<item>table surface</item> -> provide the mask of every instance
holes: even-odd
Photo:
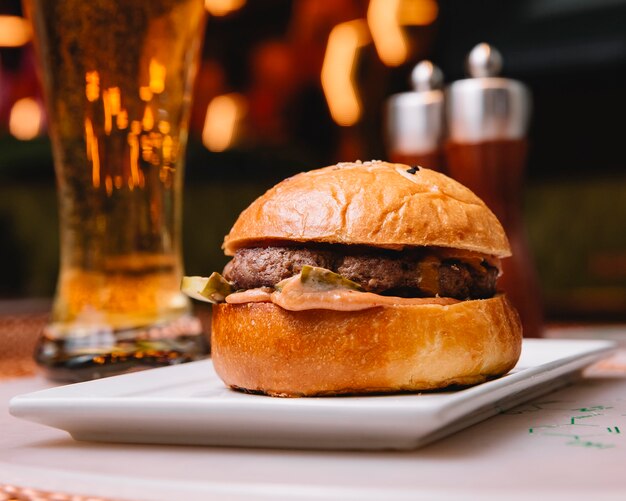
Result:
[[[119,499],[171,500],[218,499],[238,500],[309,499],[366,500],[385,499],[527,499],[531,496],[546,496],[550,499],[626,499],[626,355],[621,351],[615,357],[601,363],[575,384],[539,398],[423,448],[408,452],[338,452],[174,446],[77,443],[65,432],[14,418],[8,414],[8,401],[15,395],[50,387],[51,383],[39,376],[14,379],[0,383],[0,483],[26,486],[38,489]]]

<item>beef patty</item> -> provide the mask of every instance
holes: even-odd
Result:
[[[272,246],[240,249],[224,269],[224,276],[238,289],[247,289],[265,286],[271,286],[298,273],[304,265],[316,266],[331,270],[359,284],[366,291],[387,295],[406,297],[449,297],[459,299],[475,299],[492,297],[495,293],[498,269],[490,265],[484,260],[474,260],[470,262],[449,258],[440,259],[424,251],[392,251],[334,245],[313,248]]]

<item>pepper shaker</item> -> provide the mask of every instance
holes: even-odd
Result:
[[[411,76],[413,91],[396,94],[389,97],[386,104],[386,142],[390,161],[412,165],[418,165],[434,170],[443,171],[444,106],[444,97],[442,89],[443,77],[441,70],[429,61],[422,61],[413,68]]]
[[[467,70],[469,78],[453,82],[446,90],[446,113],[449,132],[446,150],[447,167],[450,175],[468,187],[484,200],[500,220],[510,240],[513,256],[503,261],[503,274],[500,284],[519,312],[526,337],[540,337],[542,329],[542,312],[538,281],[524,227],[522,212],[522,191],[528,144],[526,138],[531,108],[531,93],[523,83],[510,79],[498,77],[502,67],[502,58],[499,52],[488,44],[482,43],[473,48],[467,59]]]

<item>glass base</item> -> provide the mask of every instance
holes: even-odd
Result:
[[[198,319],[189,314],[172,321],[129,329],[115,330],[101,326],[85,326],[69,328],[52,323],[46,327],[39,341],[34,358],[49,379],[61,382],[78,382],[152,368],[188,362],[205,358],[209,353],[209,342]]]

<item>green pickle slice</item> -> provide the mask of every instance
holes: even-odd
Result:
[[[181,285],[182,292],[194,299],[215,304],[223,302],[228,295],[236,291],[232,284],[225,279],[221,274],[214,272],[208,277],[194,276],[184,276]],[[338,289],[345,289],[359,291],[363,290],[360,285],[336,273],[324,268],[304,265],[299,275],[299,279],[303,286],[316,291]],[[297,279],[298,275],[284,280],[275,285],[275,290],[280,292],[287,281]]]
[[[319,290],[342,289],[346,289],[360,291],[364,290],[360,285],[346,278],[341,275],[324,268],[305,265],[301,269],[300,279],[303,285]]]
[[[224,301],[226,296],[236,291],[230,282],[228,282],[220,273],[214,272],[209,277],[191,276],[186,276],[182,278],[181,288],[182,292],[192,298],[202,301],[216,304]]]

